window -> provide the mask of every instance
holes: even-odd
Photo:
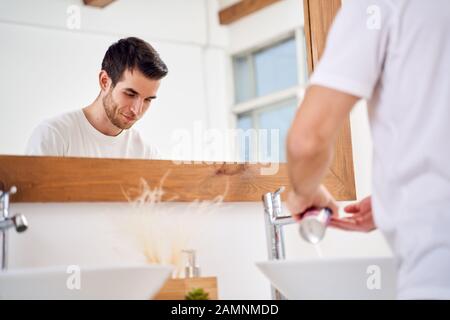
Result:
[[[248,134],[240,135],[238,142],[240,161],[275,161],[286,162],[285,142],[287,133],[295,114],[299,98],[299,91],[306,82],[306,53],[302,49],[299,56],[297,35],[277,42],[269,46],[233,57],[235,96],[235,105],[233,110],[237,120],[236,127],[246,133],[254,129],[255,135]],[[299,40],[304,42],[304,36]],[[300,66],[298,60],[302,58]],[[261,130],[266,132],[261,134]]]
[[[282,162],[286,161],[285,143],[288,129],[295,114],[297,106],[297,99],[293,98],[270,105],[259,108],[252,111],[243,113],[238,115],[238,128],[247,131],[250,129],[255,129],[259,132],[265,128],[265,137],[266,144],[262,145],[260,140],[260,148],[252,148],[251,143],[255,143],[261,136],[252,137],[251,135],[242,135],[240,143],[240,155],[242,161],[249,161],[253,159],[259,159],[264,162],[278,161]],[[251,157],[252,150],[255,154]],[[278,131],[271,130],[276,128]],[[279,149],[273,149],[277,147]]]

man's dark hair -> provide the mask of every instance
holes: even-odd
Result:
[[[166,76],[168,69],[165,63],[161,59],[157,51],[148,43],[136,37],[128,37],[120,40],[109,47],[102,61],[102,70],[105,70],[112,81],[114,87],[121,78],[125,70],[132,70],[137,69],[147,77],[153,80],[159,80]]]

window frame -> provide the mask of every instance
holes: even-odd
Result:
[[[259,110],[284,101],[295,99],[297,100],[297,109],[303,99],[308,79],[308,61],[305,29],[302,27],[298,27],[284,34],[255,45],[243,51],[230,55],[230,62],[232,77],[232,88],[233,104],[231,108],[231,127],[237,129],[238,121],[238,117],[244,114],[251,113],[252,123],[255,124],[254,129],[259,130],[257,118]],[[296,47],[297,69],[297,84],[288,88],[258,97],[256,96],[246,101],[240,102],[236,102],[236,80],[234,70],[234,59],[245,57],[250,61],[250,78],[252,82],[252,87],[253,93],[256,93],[256,81],[254,76],[255,72],[254,65],[254,55],[258,52],[275,46],[290,39],[294,39]]]

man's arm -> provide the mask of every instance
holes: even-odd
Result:
[[[290,197],[290,208],[293,213],[299,213],[311,206],[323,207],[328,205],[332,207],[336,205],[328,202],[335,202],[332,198],[320,184],[325,175],[333,157],[334,143],[341,127],[352,108],[360,98],[337,90],[312,84],[307,90],[303,101],[296,115],[288,135],[287,142],[288,172],[293,189],[293,193]],[[332,209],[337,210],[337,207]]]

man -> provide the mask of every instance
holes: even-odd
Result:
[[[294,216],[312,206],[333,208],[334,214],[330,225],[349,230],[370,231],[377,227],[384,233],[398,261],[398,277],[397,290],[399,299],[450,299],[450,161],[450,2],[446,0],[423,1],[419,0],[347,0],[337,15],[329,34],[324,54],[310,81],[310,85],[290,130],[287,141],[289,170],[293,191],[289,196],[288,205]],[[338,218],[335,200],[320,183],[331,161],[334,142],[339,130],[355,103],[362,98],[367,99],[374,147],[372,196],[344,209],[352,215],[348,218]],[[379,15],[380,21],[371,26],[369,13],[375,10]]]
[[[122,158],[141,158],[150,159],[159,157],[157,149],[145,144],[138,131],[131,128],[146,112],[155,98],[162,78],[166,76],[168,68],[151,45],[138,38],[130,37],[119,41],[111,45],[105,54],[99,76],[100,93],[94,102],[85,108],[67,113],[45,121],[37,126],[30,138],[27,147],[26,153],[30,155],[41,155],[64,156]]]

